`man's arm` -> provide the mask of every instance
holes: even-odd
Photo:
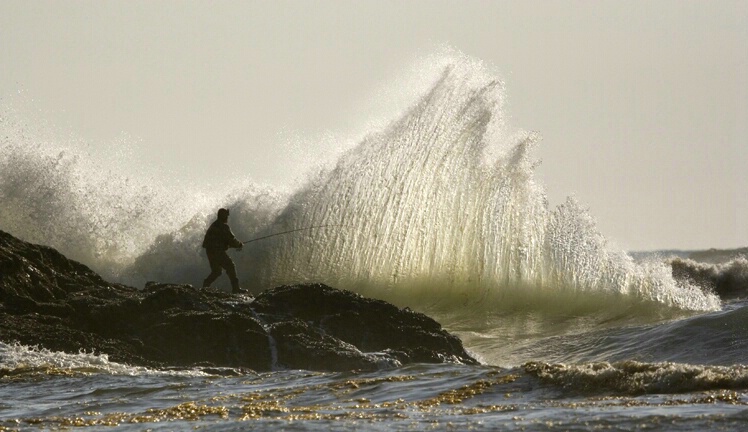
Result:
[[[226,227],[225,231],[227,240],[226,242],[229,246],[233,248],[242,249],[243,245],[240,241],[236,238],[228,225],[226,225]]]

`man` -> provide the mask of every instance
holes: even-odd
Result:
[[[233,293],[244,293],[247,291],[239,288],[239,282],[236,273],[235,265],[227,253],[229,247],[235,248],[241,250],[243,245],[234,236],[228,224],[229,210],[224,208],[218,209],[217,218],[210,226],[206,232],[202,246],[206,251],[210,266],[211,272],[203,283],[203,288],[207,288],[221,275],[224,268],[231,282]]]

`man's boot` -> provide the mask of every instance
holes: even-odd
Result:
[[[239,284],[238,279],[232,279],[231,281],[232,289],[232,293],[237,294],[244,294],[248,293],[248,291],[239,287]]]

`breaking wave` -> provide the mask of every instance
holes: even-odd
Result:
[[[714,292],[724,299],[743,298],[748,294],[748,259],[741,257],[720,263],[697,262],[693,260],[676,257],[669,261],[674,277],[687,283],[701,287],[705,290]]]
[[[575,394],[606,394],[610,393],[628,395],[685,393],[700,391],[734,389],[745,390],[748,386],[748,369],[744,366],[734,366],[730,367],[694,365],[670,363],[644,363],[632,361],[613,363],[605,362],[575,365],[551,364],[535,362],[523,365],[525,372],[540,379],[542,383],[553,385]],[[703,396],[708,403],[713,403],[719,400],[726,402],[739,400],[740,394],[724,392],[720,394]]]
[[[534,179],[535,160],[530,155],[539,138],[530,132],[509,137],[502,114],[503,85],[479,64],[463,57],[449,62],[430,90],[385,129],[371,133],[338,160],[337,165],[294,194],[274,222],[285,229],[332,224],[341,228],[321,230],[313,235],[276,237],[262,246],[263,264],[255,269],[259,280],[268,285],[306,281],[321,281],[393,300],[422,298],[451,305],[461,296],[497,308],[509,297],[547,299],[583,295],[610,297],[611,306],[623,298],[666,305],[684,309],[705,310],[719,308],[719,299],[690,285],[676,283],[665,266],[636,264],[625,252],[611,248],[603,235],[597,231],[593,217],[573,198],[555,208],[549,208],[543,188]]]
[[[623,251],[611,247],[584,206],[571,197],[557,207],[549,207],[543,187],[535,181],[533,150],[540,140],[536,133],[510,133],[503,115],[504,85],[479,62],[456,53],[442,57],[429,67],[439,71],[431,87],[385,127],[374,129],[330,166],[290,194],[245,184],[216,199],[188,190],[176,194],[149,179],[101,168],[90,156],[58,143],[41,142],[7,112],[2,118],[0,140],[0,228],[29,241],[47,244],[109,276],[137,286],[149,280],[200,284],[209,269],[199,243],[218,206],[231,207],[231,226],[241,240],[312,226],[329,226],[296,234],[279,236],[248,244],[243,252],[233,253],[243,285],[256,291],[285,283],[321,282],[424,310],[431,308],[447,316],[451,309],[497,311],[531,310],[589,314],[602,308],[614,314],[621,306],[636,311],[659,307],[689,310],[717,310],[720,299],[692,284],[675,281],[667,264],[639,264]]]

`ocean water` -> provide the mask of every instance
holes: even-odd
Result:
[[[286,283],[321,282],[425,312],[458,336],[482,365],[415,365],[372,372],[325,373],[278,368],[266,373],[227,369],[148,369],[110,362],[105,354],[66,354],[0,342],[0,429],[21,430],[87,428],[141,430],[352,430],[744,430],[748,417],[748,303],[738,298],[726,302],[695,283],[674,279],[667,259],[675,253],[628,253],[611,246],[583,204],[570,197],[558,207],[549,205],[543,186],[536,181],[533,149],[541,142],[536,134],[511,132],[504,119],[504,84],[477,60],[456,54],[438,59],[421,75],[430,77],[426,89],[386,123],[373,127],[342,154],[293,190],[279,191],[244,182],[219,197],[198,193],[176,194],[143,178],[105,168],[81,148],[40,138],[7,106],[0,117],[0,228],[30,242],[50,245],[115,281],[141,286],[151,280],[199,285],[209,268],[199,243],[218,206],[231,207],[231,227],[241,240],[314,226],[323,226],[250,243],[234,256],[243,286],[256,291]],[[715,271],[746,271],[745,257],[714,264]]]

